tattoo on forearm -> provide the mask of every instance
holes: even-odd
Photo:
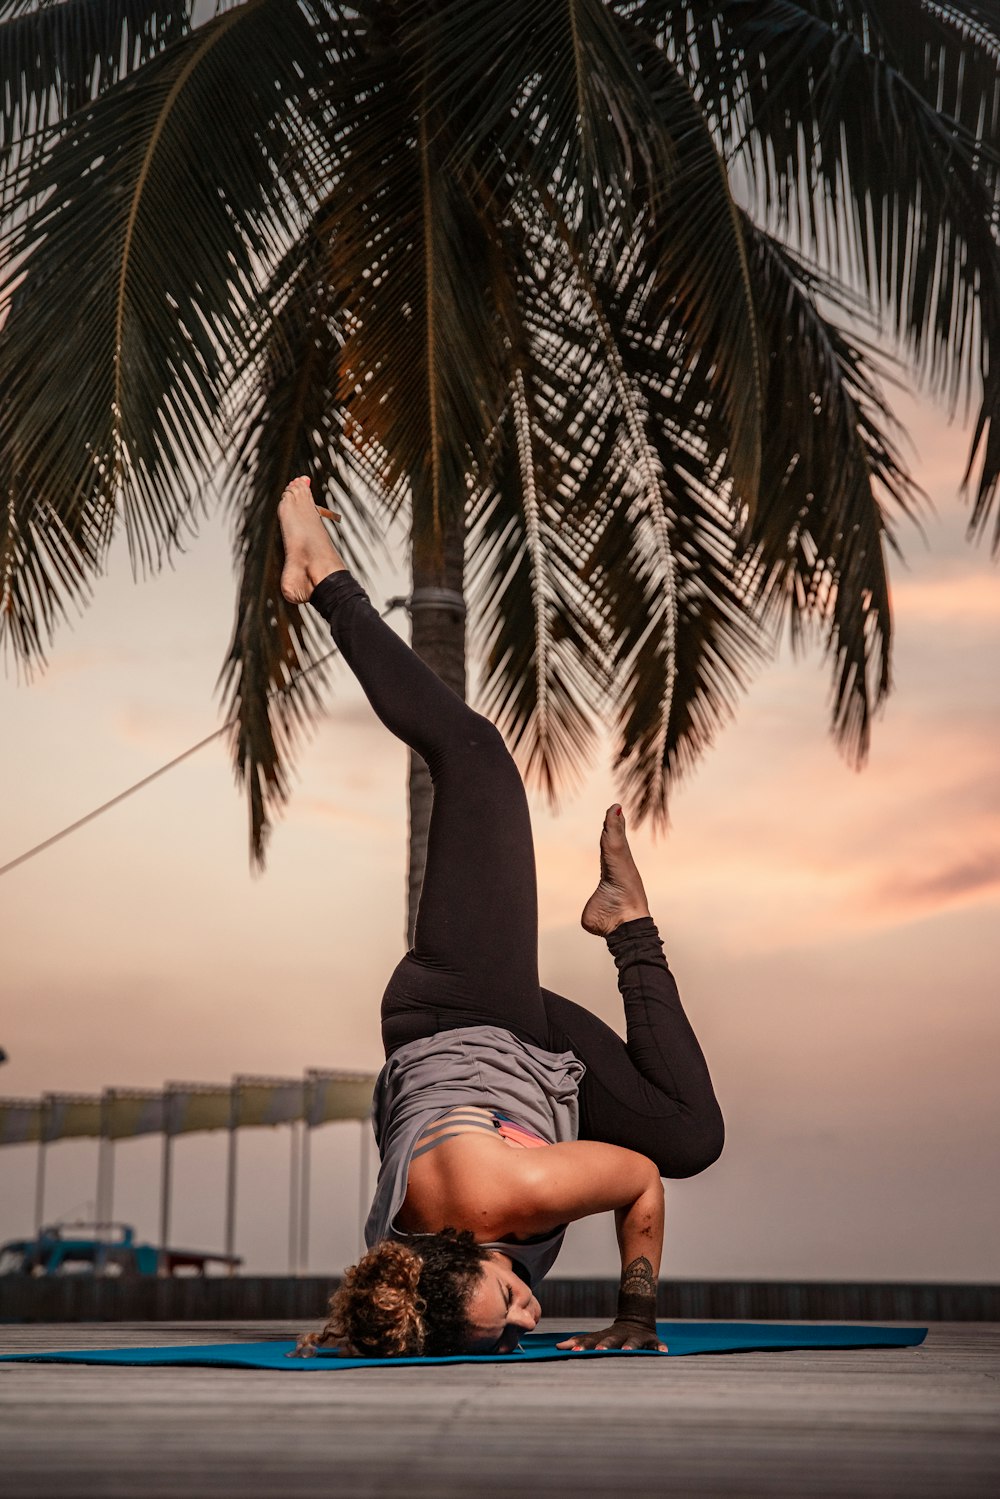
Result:
[[[638,1256],[621,1273],[620,1295],[656,1297],[656,1280],[651,1262],[644,1256]]]

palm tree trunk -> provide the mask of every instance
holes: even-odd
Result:
[[[437,558],[429,548],[418,546],[415,536],[412,548],[411,647],[464,701],[466,694],[464,574],[464,515],[444,516],[443,555]],[[409,774],[409,854],[406,947],[412,946],[418,904],[426,859],[427,839],[434,790],[425,761],[411,750]]]

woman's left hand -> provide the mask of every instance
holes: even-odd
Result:
[[[311,1358],[316,1357],[319,1350],[341,1354],[351,1354],[346,1338],[337,1338],[330,1335],[324,1337],[323,1332],[313,1332],[300,1335],[294,1349],[285,1355],[286,1357]]]
[[[600,1331],[576,1335],[556,1345],[560,1349],[578,1351],[600,1349],[611,1349],[627,1351],[645,1350],[667,1352],[667,1345],[660,1340],[654,1328],[650,1329],[647,1324],[629,1319],[617,1319],[611,1326]]]

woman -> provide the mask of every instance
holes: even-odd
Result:
[[[534,1290],[556,1257],[568,1222],[613,1209],[623,1265],[614,1325],[559,1345],[572,1348],[664,1349],[655,1332],[655,1297],[663,1235],[663,1177],[694,1176],[719,1157],[724,1127],[702,1052],[683,1011],[627,840],[620,806],[607,810],[600,842],[601,880],[582,912],[584,929],[607,940],[625,1005],[627,1043],[588,1011],[538,984],[536,875],[528,807],[520,775],[497,729],[454,694],[380,617],[330,541],[305,478],[286,488],[278,511],[286,555],[281,585],[285,599],[317,608],[383,724],[427,760],[434,786],[426,865],[412,948],[397,965],[382,999],[382,1031],[387,1061],[376,1086],[374,1120],[382,1163],[366,1234],[369,1252],[345,1274],[324,1329],[299,1341],[303,1353],[322,1343],[369,1356],[513,1351],[541,1314]]]

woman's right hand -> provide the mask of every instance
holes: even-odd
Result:
[[[669,1347],[659,1339],[654,1322],[652,1329],[645,1321],[617,1318],[610,1327],[600,1331],[576,1335],[556,1345],[560,1349],[569,1349],[573,1351],[586,1351],[598,1349],[615,1349],[625,1351],[637,1351],[642,1350],[667,1352]]]

